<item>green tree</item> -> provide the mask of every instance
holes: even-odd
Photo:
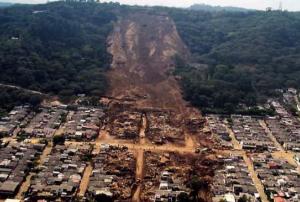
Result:
[[[189,195],[187,193],[183,192],[182,192],[178,195],[177,200],[178,198],[178,202],[190,202]]]
[[[57,135],[53,137],[53,145],[63,145],[65,142],[65,137],[62,135]]]
[[[238,202],[251,202],[251,198],[246,196],[247,195],[244,195],[238,199]]]
[[[192,176],[191,182],[189,184],[190,188],[192,189],[191,194],[191,195],[193,199],[193,201],[198,201],[200,200],[198,196],[200,190],[207,190],[209,185],[207,181],[198,177],[199,176],[194,176],[193,178]]]

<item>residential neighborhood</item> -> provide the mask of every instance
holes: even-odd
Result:
[[[98,136],[105,115],[102,109],[98,108],[97,108],[80,107],[75,110],[70,110],[65,118],[65,122],[63,126],[62,127],[63,132],[67,139],[70,139],[80,141],[88,141],[95,140]]]
[[[37,167],[37,171],[32,177],[29,188],[26,193],[26,197],[33,201],[41,200],[45,200],[54,201],[60,198],[63,200],[72,201],[75,197],[77,192],[85,170],[87,166],[87,162],[85,160],[85,156],[91,153],[91,149],[90,145],[79,145],[73,146],[57,145],[52,148],[50,153],[46,156],[43,163]]]
[[[213,181],[212,188],[212,192],[214,196],[213,198],[213,202],[218,202],[223,199],[230,202],[233,201],[237,201],[244,196],[247,196],[251,202],[255,202],[260,200],[260,197],[248,170],[248,168],[244,161],[242,156],[233,156],[223,157],[223,156],[218,159],[223,163],[222,167],[216,171]]]
[[[198,119],[194,118],[184,121],[169,111],[155,109],[137,109],[127,105],[113,107],[109,103],[106,107],[96,106],[67,105],[42,106],[34,110],[27,106],[15,107],[7,116],[1,119],[2,137],[0,147],[1,156],[0,167],[0,198],[33,201],[71,201],[75,200],[86,201],[133,201],[176,202],[192,193],[194,188],[191,183],[201,183],[202,197],[217,202],[224,200],[228,202],[237,202],[243,198],[253,202],[276,202],[280,201],[295,202],[300,200],[299,189],[299,135],[300,121],[278,102],[274,101],[270,104],[275,108],[276,115],[263,117],[236,114],[226,115],[210,114]],[[217,145],[212,148],[206,148],[206,142],[200,142],[203,137]]]
[[[251,155],[252,160],[259,179],[260,179],[264,187],[266,193],[269,199],[275,201],[279,201],[296,202],[300,200],[300,175],[295,166],[289,164],[288,162],[281,159],[277,159],[273,158],[271,154],[265,153],[255,154]]]
[[[12,143],[8,143],[7,145],[1,146],[0,151],[0,197],[12,197],[16,195],[23,182],[27,179],[26,178],[30,171],[34,169],[36,164],[35,163],[38,159],[42,153],[46,145],[44,144],[36,144]]]

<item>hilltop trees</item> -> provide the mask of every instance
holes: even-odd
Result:
[[[112,12],[113,4],[95,4],[87,3],[83,4],[77,3],[54,2],[49,4],[32,6],[17,6],[0,10],[0,82],[12,84],[26,88],[47,92],[64,96],[71,96],[75,94],[82,93],[90,95],[100,95],[104,93],[107,87],[107,83],[104,73],[108,68],[110,64],[111,57],[106,50],[106,39],[112,28],[112,23],[116,18],[115,14]]]
[[[35,94],[32,94],[24,92],[21,90],[13,89],[4,87],[0,87],[0,117],[3,115],[5,115],[5,113],[11,110],[14,106],[24,104],[24,103],[29,104],[33,107],[35,107],[39,105],[43,98],[43,96]]]
[[[268,96],[274,96],[274,89],[291,87],[300,88],[300,13],[251,11],[247,12],[210,12],[158,7],[152,8],[131,7],[110,3],[99,4],[68,1],[69,2],[58,2],[41,5],[21,5],[0,9],[0,83],[11,84],[64,97],[69,97],[82,93],[92,96],[103,95],[108,87],[108,83],[105,77],[105,72],[109,67],[112,58],[107,52],[107,38],[113,27],[113,23],[120,16],[137,11],[142,11],[160,15],[168,13],[174,20],[180,35],[191,51],[191,65],[178,60],[175,74],[181,76],[181,82],[185,98],[195,105],[206,111],[221,113],[231,113],[241,106],[245,108],[254,106],[258,103],[264,102]]]
[[[181,36],[191,51],[193,63],[206,64],[199,67],[178,63],[176,73],[182,77],[182,85],[184,92],[185,98],[200,108],[208,111],[223,112],[230,113],[241,104],[248,106],[254,106],[258,103],[264,102],[267,96],[273,96],[275,89],[293,87],[300,88],[300,28],[299,13],[277,12],[261,12],[257,11],[249,12],[209,12],[169,10],[169,12],[175,21],[178,30]]]

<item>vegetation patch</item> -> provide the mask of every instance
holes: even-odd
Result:
[[[108,86],[104,73],[108,68],[110,63],[111,57],[106,50],[106,39],[112,29],[112,22],[116,20],[116,15],[112,12],[114,4],[79,3],[73,3],[58,2],[32,6],[20,5],[0,10],[0,83],[17,85],[21,87],[40,91],[62,96],[69,96],[84,93],[88,95],[102,95]]]
[[[276,95],[274,89],[282,89],[290,87],[300,89],[300,40],[300,13],[248,11],[250,12],[215,12],[176,10],[171,9],[168,11],[173,18],[177,26],[179,33],[191,51],[192,65],[187,65],[177,60],[177,65],[176,74],[182,77],[182,85],[184,92],[185,98],[195,105],[201,108],[211,108],[231,111],[237,108],[241,103],[247,107],[255,106],[259,103],[264,103],[268,97]]]

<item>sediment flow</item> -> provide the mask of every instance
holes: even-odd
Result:
[[[136,100],[137,107],[148,107],[170,109],[183,112],[185,109],[186,103],[182,98],[180,87],[174,77],[170,73],[174,66],[173,61],[173,57],[177,54],[184,57],[188,56],[189,52],[182,41],[177,32],[175,24],[168,16],[160,15],[153,15],[142,13],[135,13],[125,17],[115,24],[114,31],[109,38],[109,51],[113,57],[112,68],[108,75],[110,82],[110,86],[109,96],[121,99],[128,98]]]

